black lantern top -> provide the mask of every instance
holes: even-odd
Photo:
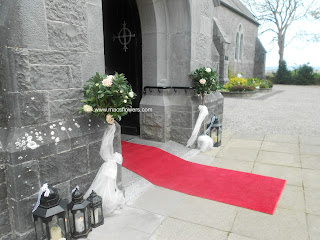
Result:
[[[83,199],[84,194],[80,191],[78,187],[73,191],[72,196],[72,201],[68,204],[68,208],[71,210],[75,211],[76,210],[83,209],[88,206],[89,202],[87,200]]]
[[[216,127],[220,127],[223,125],[219,122],[219,118],[216,116],[214,116],[215,118],[214,122],[212,126],[213,127],[218,128]]]
[[[83,198],[84,194],[78,189],[80,188],[76,188],[74,192],[72,194],[72,202],[77,203],[81,203],[85,200]]]
[[[64,213],[67,208],[67,201],[65,200],[60,200],[60,198],[57,190],[54,188],[48,185],[49,194],[46,198],[45,193],[44,191],[41,195],[40,201],[40,205],[34,210],[33,215],[36,220],[39,217],[43,219],[43,221],[50,221],[52,216],[62,214],[64,217]]]
[[[46,197],[44,196],[45,192],[43,193],[42,193],[40,201],[40,206],[47,208],[50,208],[54,206],[58,205],[60,199],[59,196],[58,191],[54,188],[48,185],[49,193],[48,197]]]
[[[90,203],[92,207],[93,206],[94,207],[99,205],[102,204],[102,198],[98,195],[97,194],[97,193],[92,190],[92,192],[87,199]]]

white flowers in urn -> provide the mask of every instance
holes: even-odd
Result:
[[[211,73],[212,69],[211,71],[211,68],[206,68],[206,70],[204,70],[208,73]]]

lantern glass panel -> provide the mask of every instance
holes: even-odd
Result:
[[[56,215],[52,217],[52,219],[49,223],[49,228],[51,239],[52,240],[59,240],[64,237],[65,237],[64,232],[64,225],[63,223],[61,228],[61,224],[59,227],[59,221],[57,216]]]
[[[38,218],[35,222],[35,226],[37,238],[37,240],[41,240],[46,239],[48,238],[45,236],[47,236],[46,231],[45,224],[43,223],[41,218]]]
[[[82,211],[79,210],[78,209],[74,215],[75,221],[75,232],[80,233],[84,232],[85,230],[85,224],[84,215]]]
[[[70,227],[70,231],[73,232],[74,230],[74,217],[70,209],[69,213],[69,217],[70,225],[69,223]]]
[[[89,209],[88,206],[85,210],[85,221],[86,229],[89,229],[91,225],[90,217],[89,213]]]
[[[213,140],[214,144],[216,144],[218,140],[217,129],[216,128],[212,128],[211,131],[211,137]]]
[[[222,137],[221,131],[221,127],[219,127],[218,130],[218,142],[221,142],[221,135]]]
[[[97,222],[96,220],[96,224],[102,222],[104,220],[103,217],[101,205],[99,205],[95,210],[97,213],[98,218],[97,216],[98,220]]]

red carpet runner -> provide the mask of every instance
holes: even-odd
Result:
[[[221,202],[270,214],[273,214],[281,194],[285,185],[285,180],[242,172],[224,169],[202,165],[186,161],[169,153],[157,148],[138,144],[130,143],[122,141],[123,166],[128,169],[143,177],[152,183],[159,186],[191,195]]]

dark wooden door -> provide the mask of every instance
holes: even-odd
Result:
[[[105,51],[106,74],[115,74],[113,72],[124,73],[133,90],[138,95],[133,102],[133,108],[139,108],[139,104],[142,96],[142,44],[140,18],[135,0],[103,0],[103,11]],[[140,130],[139,127],[139,112],[130,113],[122,119],[120,123],[122,131],[122,133],[129,134],[138,135]]]

